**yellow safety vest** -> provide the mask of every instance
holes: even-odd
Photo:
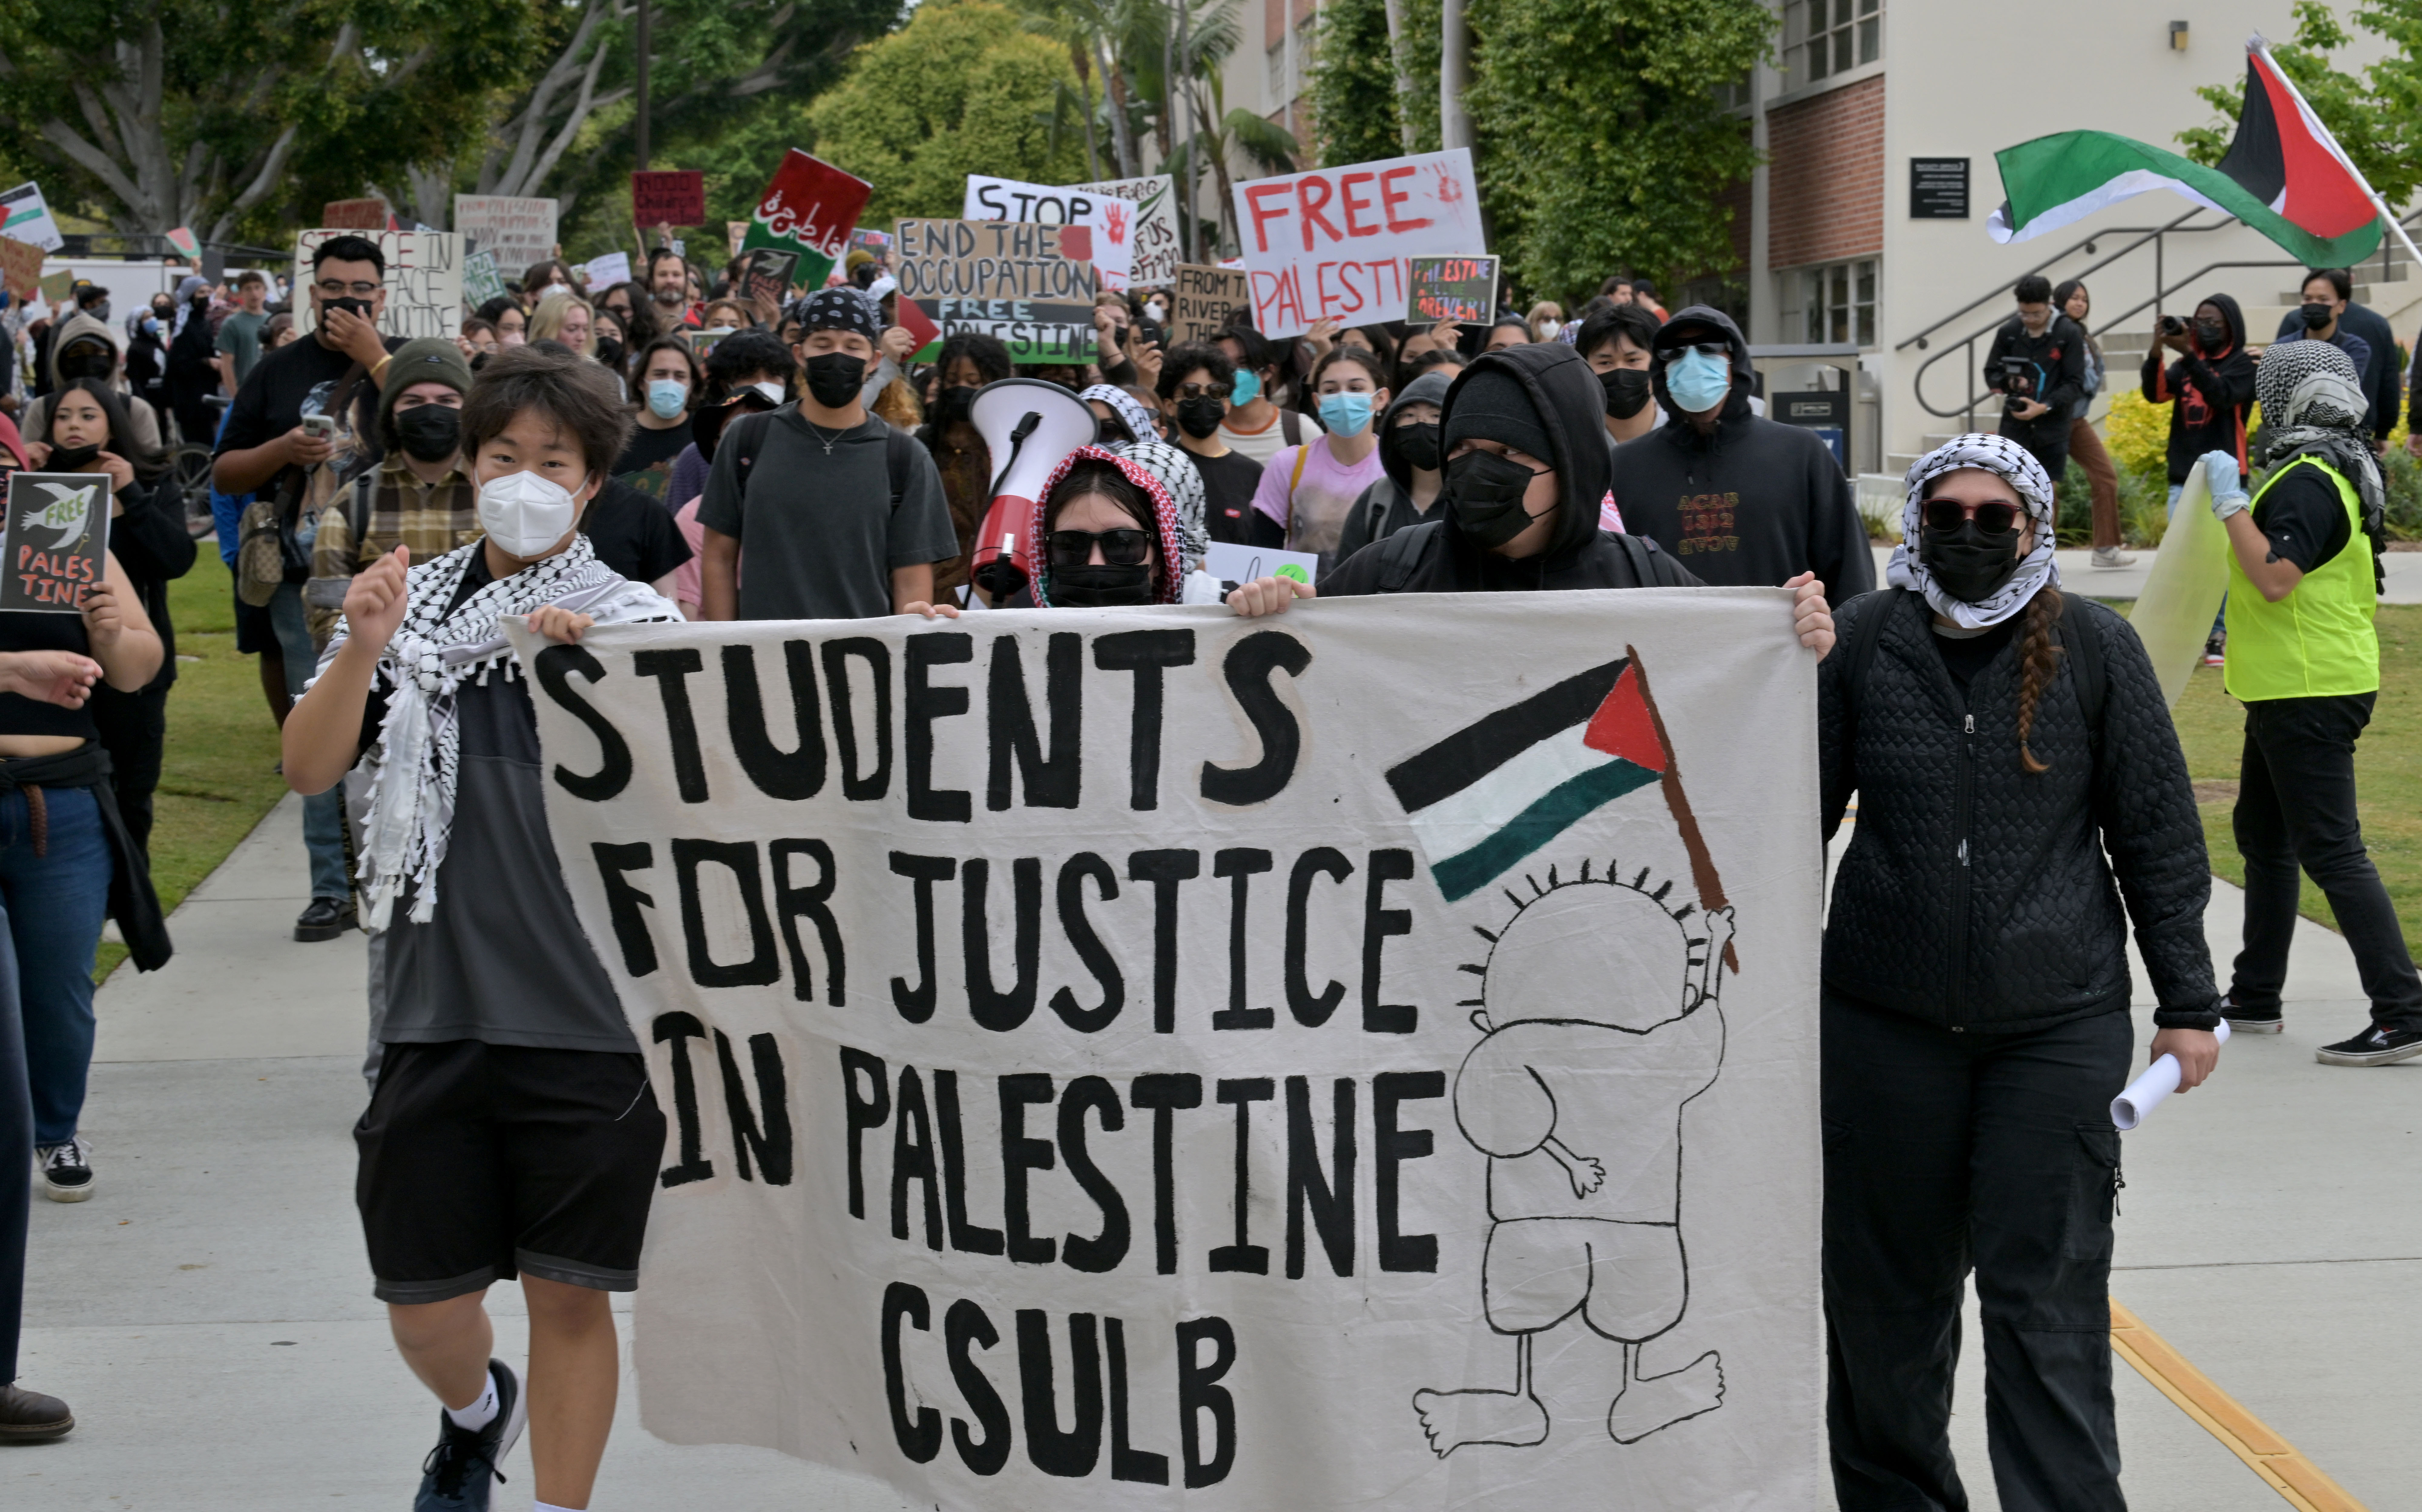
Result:
[[[2267,601],[2251,581],[2233,549],[2229,554],[2225,683],[2227,693],[2243,701],[2375,692],[2380,686],[2378,641],[2374,622],[2376,590],[2372,544],[2362,527],[2360,497],[2354,483],[2320,458],[2305,454],[2273,473],[2256,496],[2255,505],[2296,467],[2318,467],[2335,485],[2351,522],[2348,544],[2336,556],[2304,576],[2290,594],[2276,603]]]

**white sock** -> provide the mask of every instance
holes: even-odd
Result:
[[[534,1512],[580,1512],[580,1509],[563,1508],[552,1504],[540,1503],[534,1503]]]
[[[492,1371],[485,1378],[485,1385],[481,1395],[472,1403],[461,1409],[448,1408],[444,1410],[451,1422],[463,1429],[475,1432],[483,1428],[497,1416],[499,1409],[498,1394]]]

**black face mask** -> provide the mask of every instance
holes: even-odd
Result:
[[[82,378],[107,380],[114,374],[115,361],[106,355],[86,354],[81,352],[62,358],[58,364],[58,370],[62,380],[71,381]]]
[[[2227,326],[2223,323],[2197,322],[2194,326],[2194,334],[2200,349],[2207,354],[2217,352],[2228,343],[2229,334]]]
[[[52,472],[75,472],[97,459],[102,448],[95,445],[73,447],[55,446],[42,470]]]
[[[1628,419],[1640,413],[1652,397],[1650,372],[1642,370],[1615,369],[1596,374],[1605,393],[1604,402],[1607,415],[1618,419]]]
[[[395,413],[393,421],[403,450],[413,459],[433,464],[454,455],[460,448],[460,411],[441,404],[425,403]]]
[[[1980,529],[1973,519],[1967,519],[1958,530],[1944,531],[1929,527],[1922,528],[1920,558],[1939,585],[1954,598],[1972,604],[1982,604],[2013,576],[2022,558],[2017,550],[2019,531],[1990,534]]]
[[[1491,451],[1474,450],[1447,461],[1444,495],[1453,506],[1457,526],[1478,545],[1486,550],[1508,543],[1534,521],[1524,507],[1524,496],[1534,475],[1532,469]]]
[[[2327,325],[2336,318],[2334,309],[2329,303],[2308,302],[2302,305],[2300,312],[2304,325],[2309,329],[2317,330]]]
[[[619,339],[608,338],[597,341],[597,358],[603,364],[610,367],[619,365],[624,354],[624,344]]]
[[[866,364],[863,358],[848,353],[825,353],[809,357],[805,364],[807,387],[817,403],[828,409],[844,409],[859,395],[864,380]]]
[[[1050,603],[1062,607],[1098,607],[1143,606],[1151,602],[1151,564],[1128,565],[1104,564],[1047,568],[1046,574],[1047,596]]]
[[[369,301],[351,297],[322,298],[321,306],[322,312],[333,309],[341,309],[366,320],[370,318],[371,307]]]
[[[1226,407],[1217,396],[1203,396],[1181,401],[1177,406],[1176,422],[1185,434],[1199,440],[1208,438],[1217,432],[1225,417]]]
[[[933,422],[939,425],[963,423],[969,420],[973,400],[977,390],[976,386],[956,385],[943,386],[938,392],[933,412]]]
[[[1395,448],[1398,455],[1408,466],[1421,471],[1438,471],[1439,465],[1439,427],[1435,422],[1416,422],[1397,427],[1393,433]]]

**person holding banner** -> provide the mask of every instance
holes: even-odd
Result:
[[[2157,1000],[2150,1056],[2175,1055],[2189,1090],[2214,1069],[2219,1015],[2203,921],[2210,885],[2202,828],[2182,752],[2150,661],[2132,629],[2112,610],[2057,591],[2051,478],[2017,439],[1968,433],[1912,465],[1888,589],[1844,606],[1838,649],[1818,667],[1821,811],[1829,842],[1855,791],[1858,821],[1837,875],[1824,937],[1821,1016],[1825,1292],[1831,1378],[1828,1421],[1841,1512],[1967,1506],[1947,1438],[1964,1281],[1973,1268],[1982,1309],[1991,1468],[2004,1507],[2121,1510],[2107,1294],[2121,1149],[2110,1109],[2132,1064],[2129,921]]]
[[[501,622],[518,614],[537,636],[573,645],[591,624],[674,621],[673,605],[599,564],[579,525],[631,425],[605,373],[561,351],[529,347],[500,354],[475,380],[462,408],[462,444],[478,488],[481,540],[416,565],[403,546],[352,579],[342,624],[283,730],[284,776],[296,792],[329,790],[366,756],[376,765],[361,874],[370,928],[385,933],[385,1057],[373,1096],[354,1131],[361,1157],[356,1189],[375,1285],[403,1360],[441,1403],[440,1438],[423,1465],[417,1508],[488,1508],[499,1466],[529,1423],[536,1490],[542,1507],[586,1507],[611,1425],[619,1372],[610,1292],[633,1290],[666,1127],[618,996],[578,922],[548,835],[532,691]],[[529,1380],[494,1357],[485,1291],[518,1275],[530,1315]]]
[[[2357,807],[2353,748],[2372,717],[2381,685],[2375,607],[2383,578],[2383,482],[2370,446],[2361,370],[2340,348],[2321,340],[2301,340],[2271,346],[2255,377],[2268,440],[2269,475],[2250,500],[2230,454],[2216,450],[2203,458],[2214,512],[2229,535],[2225,690],[2245,704],[2245,740],[2233,830],[2246,867],[2244,935],[2224,1011],[2237,1032],[2280,1032],[2281,999],[2304,872],[2321,888],[2354,957],[2371,1013],[2364,1031],[2315,1051],[2322,1064],[2383,1065],[2422,1055],[2422,988],[2394,906],[2365,845]]]

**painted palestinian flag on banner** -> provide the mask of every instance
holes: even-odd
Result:
[[[1387,780],[1412,824],[1442,895],[1457,902],[1498,879],[1597,810],[1645,787],[1665,783],[1674,767],[1673,755],[1635,657],[1628,654],[1571,677],[1462,729],[1389,770]],[[1695,824],[1688,824],[1685,843],[1697,840]],[[1694,861],[1705,846],[1691,845]]]
[[[2239,219],[2310,267],[2351,266],[2377,249],[2382,233],[2379,209],[2368,186],[2257,36],[2248,43],[2248,75],[2237,134],[2218,166],[2200,165],[2176,153],[2107,132],[2073,131],[2038,138],[1996,153],[2006,197],[1988,221],[1988,232],[1998,242],[2024,241],[2066,226],[2137,195],[2164,189]]]

